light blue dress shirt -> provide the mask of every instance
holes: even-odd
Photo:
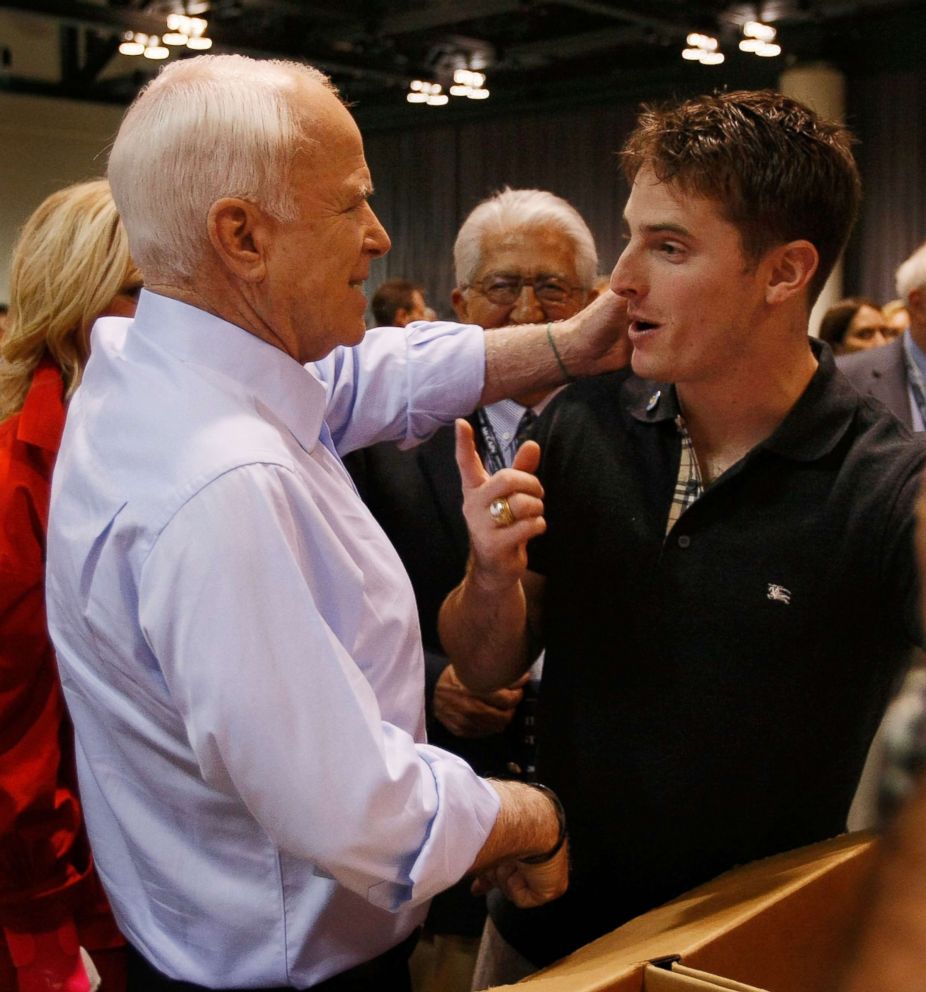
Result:
[[[77,740],[83,805],[99,871],[124,934],[161,972],[202,985],[241,987],[314,984],[390,948],[421,923],[429,898],[461,877],[483,844],[498,814],[496,794],[456,757],[424,743],[423,660],[412,587],[394,550],[357,495],[339,459],[318,439],[329,431],[340,452],[389,438],[419,439],[476,405],[483,382],[483,335],[470,325],[420,324],[408,334],[370,332],[363,343],[307,368],[236,326],[176,301],[143,291],[135,321],[106,317],[94,327],[90,362],[71,405],[54,478],[48,548],[48,614]]]

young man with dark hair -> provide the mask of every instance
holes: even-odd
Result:
[[[405,279],[391,279],[381,284],[372,297],[371,308],[377,326],[386,326],[403,327],[415,320],[433,319],[433,313],[427,305],[421,287]]]
[[[544,416],[531,443],[522,447],[512,469],[489,477],[474,453],[469,429],[458,426],[458,453],[472,550],[467,577],[442,608],[441,633],[461,679],[477,690],[511,683],[542,645],[547,649],[539,717],[538,779],[556,789],[567,809],[573,864],[573,888],[559,905],[523,912],[497,900],[483,950],[501,962],[481,972],[494,982],[511,980],[736,865],[841,833],[868,746],[911,643],[920,639],[911,538],[917,482],[925,451],[897,421],[861,398],[835,369],[832,354],[807,338],[808,311],[848,237],[861,192],[847,132],[780,94],[739,92],[695,99],[668,110],[646,110],[622,158],[633,188],[625,210],[627,244],[613,272],[610,288],[628,302],[633,368],[569,389]],[[502,500],[515,522],[499,527],[489,508]],[[853,609],[859,589],[866,589],[865,609]]]

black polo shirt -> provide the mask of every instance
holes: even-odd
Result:
[[[530,567],[546,576],[543,633],[547,651],[541,692],[538,777],[557,791],[567,808],[574,875],[565,898],[526,913],[496,904],[493,914],[503,935],[531,960],[546,964],[627,920],[738,864],[840,834],[874,732],[913,642],[919,640],[913,533],[915,500],[926,448],[876,401],[858,395],[823,348],[817,373],[776,432],[720,477],[665,535],[681,455],[675,391],[623,372],[577,384],[562,394],[537,427],[548,529],[530,548]]]

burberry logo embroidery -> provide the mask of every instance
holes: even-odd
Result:
[[[790,605],[791,599],[791,592],[779,584],[769,583],[768,585],[767,598],[772,601],[780,602],[786,605]]]

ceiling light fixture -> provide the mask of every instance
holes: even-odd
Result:
[[[204,51],[212,48],[213,42],[207,35],[208,22],[204,17],[190,16],[186,13],[172,12],[166,17],[166,30],[160,37],[130,32],[125,33],[118,49],[121,54],[132,56],[142,56],[155,60],[163,60],[169,57],[172,52],[164,46],[169,45],[177,47],[184,46],[197,51]],[[187,4],[185,10],[205,11],[208,7],[205,3]]]
[[[198,17],[189,18],[189,36],[185,46],[193,50],[203,51],[211,48],[213,43],[211,38],[206,35],[206,31],[208,26],[206,19]]]
[[[705,65],[719,65],[725,61],[725,56],[720,52],[717,39],[712,36],[696,32],[687,34],[687,47],[682,52],[683,59],[690,61],[697,61]]]
[[[466,68],[459,68],[454,70],[453,83],[449,90],[450,95],[460,97],[479,100],[486,99],[490,96],[490,91],[484,86],[486,78],[484,73]]]
[[[763,57],[774,57],[781,54],[781,46],[776,42],[777,30],[772,26],[759,21],[747,21],[742,28],[744,37],[739,43],[739,50]]]
[[[170,50],[161,44],[158,36],[154,35],[149,37],[143,52],[144,57],[156,61],[167,59],[170,54]]]
[[[167,16],[167,23],[168,31],[162,35],[162,40],[165,44],[173,46],[185,46],[189,40],[190,32],[189,28],[190,18],[180,14],[172,13]]]
[[[412,103],[426,104],[432,106],[441,106],[449,103],[449,96],[443,92],[443,87],[439,83],[420,80],[412,80],[409,85],[409,91],[406,96],[407,102]]]
[[[147,41],[147,36],[143,34],[136,34],[128,30],[123,36],[123,40],[120,44],[118,50],[121,54],[129,56],[140,56],[144,53]]]

